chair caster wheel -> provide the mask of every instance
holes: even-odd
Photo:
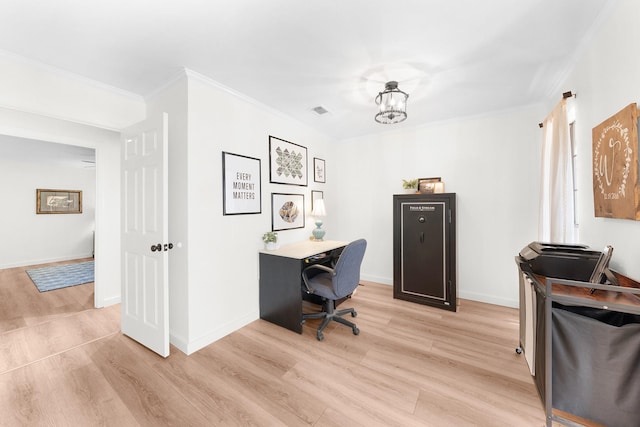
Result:
[[[515,350],[516,354],[522,354],[523,351],[521,347],[517,347]]]
[[[357,313],[355,310],[351,312],[351,316],[354,317],[358,316],[357,315]]]
[[[357,327],[354,327],[353,330],[353,334],[355,335],[359,335],[360,331]]]
[[[317,339],[318,341],[322,341],[324,339],[324,335],[320,332],[318,332],[317,335]]]

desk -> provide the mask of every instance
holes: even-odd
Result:
[[[302,270],[309,265],[329,260],[331,251],[343,249],[349,242],[333,241],[314,241],[310,240],[287,245],[275,250],[263,250],[259,252],[260,276],[259,282],[260,312],[260,318],[302,334]]]

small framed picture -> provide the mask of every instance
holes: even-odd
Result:
[[[272,231],[279,231],[306,227],[305,226],[304,194],[299,194],[272,193]]]
[[[440,177],[436,177],[432,178],[420,178],[418,181],[418,192],[421,194],[430,194],[434,193],[443,192],[443,184]]]
[[[82,190],[65,190],[43,189],[36,189],[36,214],[78,214],[82,213]]]
[[[308,164],[306,147],[269,135],[270,171],[270,182],[273,183],[307,186],[307,170]]]
[[[319,199],[323,199],[323,192],[321,191],[312,190],[311,193],[311,208],[313,211],[314,207],[314,202]]]
[[[223,215],[250,214],[257,214],[261,213],[261,166],[260,159],[245,156],[226,152],[222,152],[223,188]]]
[[[317,158],[314,158],[314,180],[315,182],[324,183],[326,182],[325,167],[325,160]]]

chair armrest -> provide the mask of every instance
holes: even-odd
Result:
[[[308,293],[314,293],[314,289],[310,286],[309,281],[307,274],[308,271],[314,269],[322,270],[330,273],[335,276],[335,271],[332,269],[326,266],[319,264],[315,264],[307,267],[302,271],[302,275],[303,281],[305,285],[307,294]]]

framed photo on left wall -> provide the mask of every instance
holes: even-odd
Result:
[[[261,164],[259,159],[227,152],[222,152],[223,188],[223,215],[254,214],[261,214]]]

